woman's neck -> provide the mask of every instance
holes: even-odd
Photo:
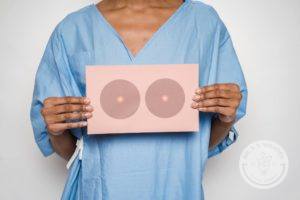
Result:
[[[182,3],[184,1],[182,0],[102,0],[101,2],[108,8],[117,8],[128,7],[132,9],[142,9],[146,7],[152,6],[153,7],[162,7],[175,6]]]

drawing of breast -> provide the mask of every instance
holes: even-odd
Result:
[[[106,114],[113,118],[118,119],[124,119],[129,117],[133,115],[137,110],[140,104],[140,96],[139,92],[137,88],[134,84],[129,81],[121,79],[117,79],[110,82],[104,87],[100,95],[100,103],[102,108]]]
[[[184,104],[185,100],[185,94],[183,89],[179,83],[171,79],[165,78],[163,79],[159,79],[153,82],[149,87],[146,92],[145,100],[147,108],[148,108],[151,113],[158,117],[163,118],[169,118],[175,116],[182,108]]]

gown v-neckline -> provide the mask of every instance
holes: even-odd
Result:
[[[136,54],[133,54],[131,50],[129,49],[121,35],[119,33],[113,26],[104,16],[101,11],[97,8],[96,4],[92,4],[92,6],[97,15],[100,19],[113,34],[119,39],[123,46],[126,50],[129,56],[131,61],[134,62],[145,50],[153,41],[159,34],[162,31],[167,27],[183,9],[190,1],[186,0],[168,17],[168,19],[160,25],[158,29],[152,33],[151,37],[145,42],[141,48],[140,47]]]

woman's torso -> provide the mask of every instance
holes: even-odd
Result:
[[[200,199],[203,195],[201,185],[202,176],[207,158],[210,129],[210,114],[200,115],[201,124],[199,133],[165,133],[112,135],[90,136],[86,135],[86,129],[73,131],[78,137],[81,133],[84,137],[84,147],[81,165],[79,186],[81,196],[86,199]],[[200,67],[200,80],[199,85],[205,85],[215,80],[215,73],[212,69],[216,55],[215,49],[218,45],[217,38],[217,19],[211,8],[199,2],[187,1],[162,25],[138,52],[135,56],[129,50],[120,36],[106,21],[95,5],[88,6],[66,17],[60,24],[58,28],[62,38],[66,52],[69,65],[64,69],[60,69],[69,79],[69,88],[65,90],[67,95],[85,96],[85,65],[144,64],[161,64],[198,63]],[[70,176],[78,176],[71,171],[76,169],[74,165],[71,169]],[[71,184],[74,179],[69,178],[67,184]]]

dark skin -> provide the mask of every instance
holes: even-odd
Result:
[[[217,113],[219,118],[213,118],[211,128],[211,132],[209,145],[209,149],[213,149],[217,145],[228,135],[230,129],[234,123],[236,117],[236,113],[239,105],[242,99],[242,94],[238,85],[233,83],[226,83],[222,84],[215,84],[203,87],[196,89],[194,97],[192,98],[194,102],[192,103],[191,108],[197,109],[201,112],[212,113]]]
[[[104,0],[97,4],[98,9],[119,34],[133,55],[137,55],[139,51],[151,37],[156,30],[175,12],[182,3],[182,0]],[[88,126],[85,120],[92,117],[93,108],[87,98],[83,97],[49,97],[44,102],[44,106],[41,111],[44,118],[52,145],[56,153],[67,160],[71,157],[76,147],[76,140],[70,132],[70,128],[78,128]],[[207,112],[218,113],[220,116],[212,121],[211,134],[209,148],[212,149],[218,144],[227,136],[230,129],[234,122],[237,109],[242,97],[239,87],[233,83],[227,83],[225,84],[217,84],[195,89],[195,94],[191,99],[191,108],[199,110],[201,112]],[[66,122],[70,119],[79,119],[79,122]]]
[[[50,97],[45,99],[43,108],[41,109],[41,113],[43,117],[47,127],[47,129],[51,143],[55,152],[62,157],[67,160],[71,157],[76,147],[76,139],[72,135],[69,130],[72,128],[79,128],[87,126],[87,122],[84,120],[92,117],[93,108],[90,104],[90,100],[86,98],[82,97]],[[66,122],[66,120],[80,120],[77,122]]]

